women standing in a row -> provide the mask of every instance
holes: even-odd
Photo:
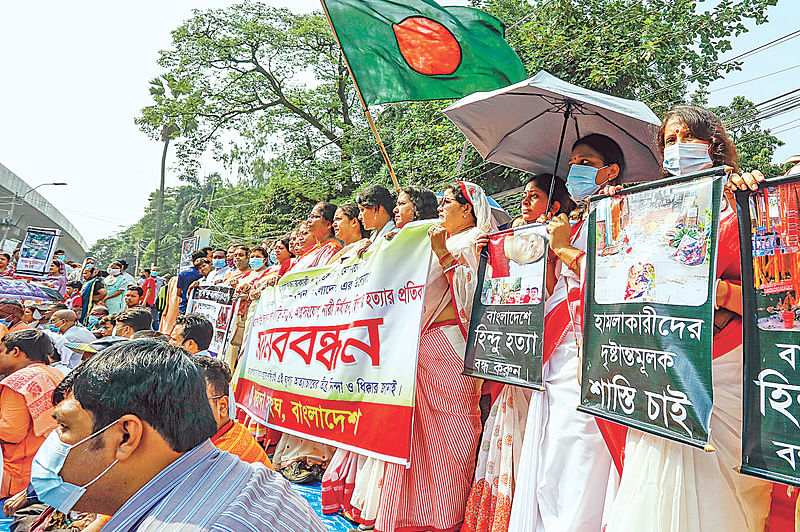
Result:
[[[322,484],[322,505],[323,513],[334,513],[340,510],[351,520],[360,524],[360,528],[372,527],[377,517],[384,474],[385,462],[379,459],[366,457],[357,453],[337,448],[324,474]],[[418,186],[410,186],[401,189],[393,212],[396,228],[400,229],[409,223],[414,221],[435,219],[438,215],[436,198],[432,191]],[[334,224],[337,236],[354,249],[359,249],[357,235],[366,236],[358,217],[358,207],[354,204],[343,204],[337,211]],[[347,253],[348,245],[342,252]]]
[[[380,532],[399,530],[425,530],[442,531],[455,529],[462,522],[474,468],[477,444],[481,429],[479,402],[482,380],[462,375],[466,335],[477,278],[478,256],[476,246],[479,235],[493,229],[488,201],[481,188],[472,183],[460,181],[445,188],[439,208],[440,223],[428,230],[432,248],[436,256],[429,271],[424,298],[423,323],[418,356],[411,462],[411,467],[386,463],[381,491],[380,511],[374,528]]]

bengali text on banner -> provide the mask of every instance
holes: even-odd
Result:
[[[741,473],[800,487],[800,321],[797,314],[800,297],[800,230],[798,212],[800,193],[800,174],[768,180],[756,191],[737,191],[742,270],[744,377],[743,395],[744,399]]]
[[[236,386],[236,403],[254,417],[279,430],[401,464],[409,463],[417,360],[425,284],[431,254],[426,222],[409,224],[389,239],[382,239],[359,259],[351,259],[339,265],[287,273],[277,286],[263,291],[256,307],[252,325],[248,331]]]
[[[670,439],[699,447],[707,446],[713,397],[711,374],[716,256],[723,170],[713,169],[696,175],[674,178],[632,188],[616,196],[593,201],[590,212],[586,270],[586,298],[584,306],[581,402],[579,410]]]
[[[490,234],[486,253],[482,256],[478,276],[478,287],[474,299],[466,350],[464,374],[536,389],[542,389],[545,270],[549,245],[545,224],[531,224],[524,226]]]

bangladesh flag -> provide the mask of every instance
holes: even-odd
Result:
[[[431,0],[324,0],[335,32],[367,105],[388,102],[459,98],[477,91],[488,91],[507,86],[525,79],[526,71],[518,56],[504,40],[504,25],[500,20],[480,10],[464,7],[442,7]]]

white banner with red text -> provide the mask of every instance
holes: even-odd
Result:
[[[353,258],[341,264],[286,274],[276,287],[265,289],[259,298],[251,327],[248,331],[236,386],[236,402],[252,416],[278,430],[400,464],[409,464],[417,360],[425,284],[431,254],[426,222],[410,224],[389,238],[383,238],[359,259]]]

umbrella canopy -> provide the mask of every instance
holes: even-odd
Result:
[[[64,299],[58,291],[52,288],[37,283],[5,278],[0,278],[0,299],[26,300],[43,301],[62,301]]]
[[[459,100],[444,110],[444,114],[458,127],[486,161],[533,173],[552,173],[559,158],[557,176],[565,178],[568,172],[569,151],[577,140],[590,134],[600,133],[614,139],[622,150],[625,160],[622,182],[638,182],[658,179],[661,174],[661,158],[657,153],[655,138],[661,122],[648,106],[643,103],[592,91],[563,81],[542,70],[532,78],[491,92],[475,93]],[[564,155],[558,157],[562,147]]]

